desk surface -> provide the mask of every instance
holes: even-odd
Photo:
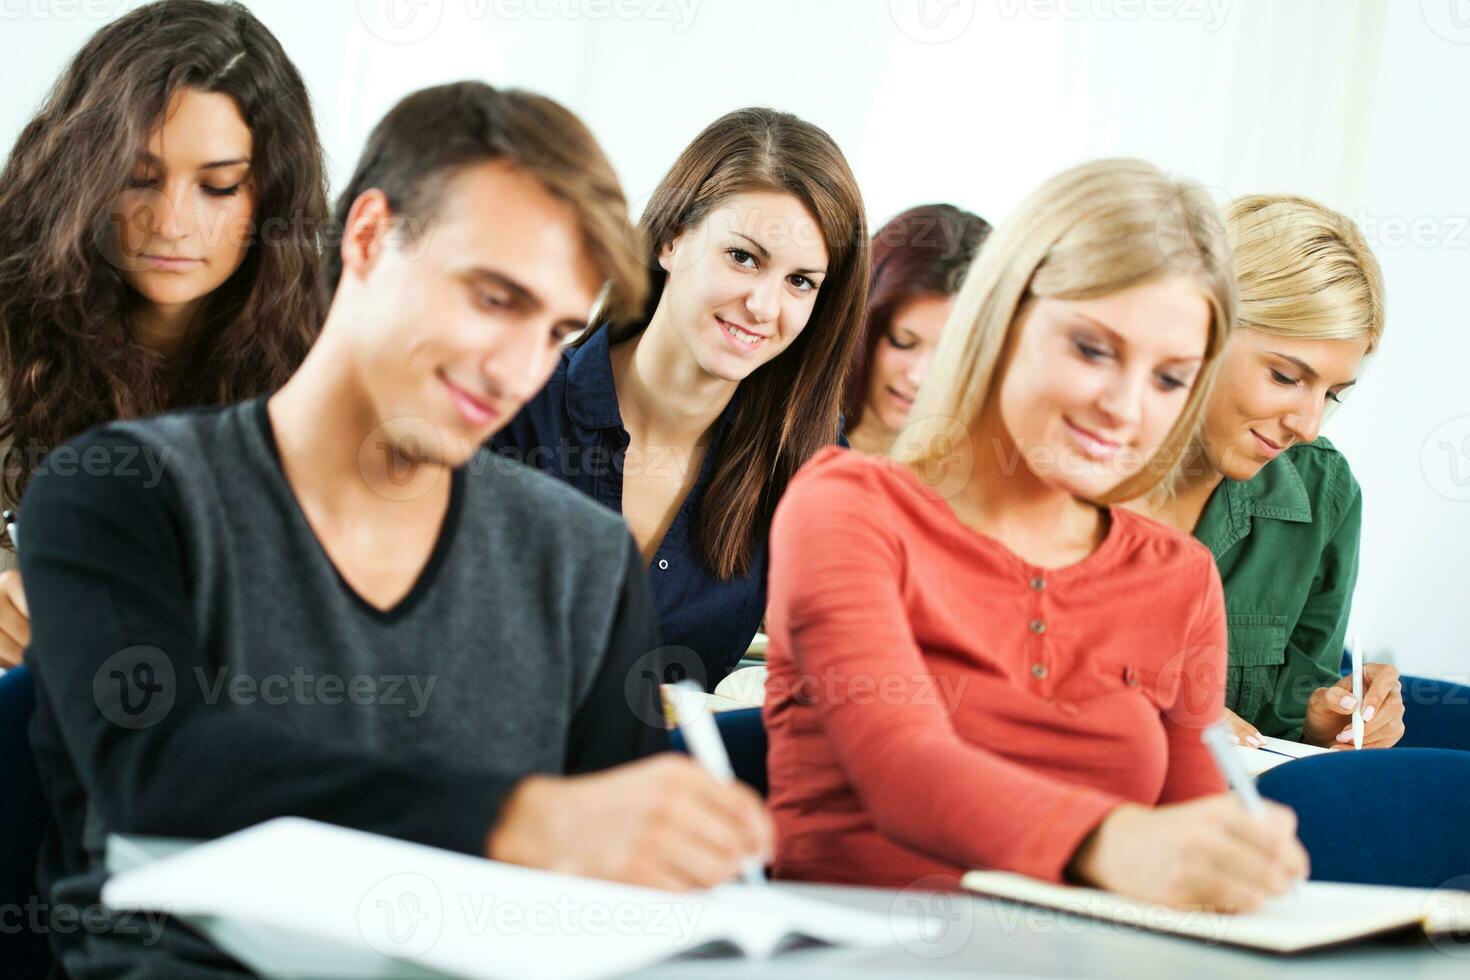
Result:
[[[934,977],[1153,978],[1160,980],[1295,980],[1299,978],[1391,978],[1395,980],[1466,980],[1470,975],[1470,937],[1379,941],[1287,957],[1204,943],[974,895],[786,884],[779,885],[798,893],[872,911],[908,916],[923,915],[925,940],[878,950],[812,949],[793,951],[767,962],[725,958],[672,962],[637,975],[648,980],[688,980],[692,978],[828,978],[848,975],[865,979]]]
[[[691,980],[695,978],[826,978],[852,976],[867,980],[906,980],[913,977],[1009,977],[1168,980],[1354,980],[1466,980],[1470,975],[1470,935],[1368,942],[1287,957],[1204,943],[976,895],[909,889],[904,891],[776,882],[774,888],[892,916],[924,918],[923,940],[871,950],[812,948],[790,951],[768,961],[729,957],[677,960],[635,975],[642,980]],[[181,850],[192,842],[139,838],[114,838],[108,852],[111,869],[117,872]],[[211,929],[229,928],[216,922]]]

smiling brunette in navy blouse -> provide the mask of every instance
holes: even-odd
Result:
[[[653,194],[641,221],[654,286],[644,315],[628,325],[599,320],[567,352],[550,382],[494,440],[494,448],[562,478],[625,516],[648,569],[664,642],[691,652],[667,658],[710,688],[734,667],[761,623],[766,603],[767,534],[772,513],[792,475],[818,450],[839,440],[842,379],[859,336],[868,287],[869,247],[860,192],[840,149],[824,131],[792,115],[768,109],[742,109],[715,120],[685,149]]]

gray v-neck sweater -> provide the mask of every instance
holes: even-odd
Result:
[[[34,623],[28,657],[38,688],[32,740],[55,819],[40,868],[56,917],[95,903],[108,832],[211,838],[280,815],[300,815],[470,853],[480,853],[503,800],[525,774],[586,771],[633,759],[658,741],[653,685],[642,683],[658,645],[645,574],[624,522],[566,485],[483,450],[453,474],[450,501],[434,550],[408,595],[384,612],[357,596],[321,548],[283,475],[264,401],[105,425],[48,456],[26,495],[22,571]],[[105,926],[63,932],[55,918],[52,943],[72,976],[211,976],[232,966],[178,926],[150,945],[141,918],[108,915]]]

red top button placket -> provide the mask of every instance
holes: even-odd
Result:
[[[1043,692],[1047,691],[1050,686],[1045,683],[1050,672],[1045,661],[1043,639],[1047,626],[1043,613],[1042,594],[1046,587],[1046,581],[1043,575],[1037,573],[1030,578],[1029,585],[1034,594],[1033,616],[1027,627],[1036,640],[1032,647],[1033,658],[1030,670],[1033,677],[1038,681]]]

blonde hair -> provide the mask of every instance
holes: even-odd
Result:
[[[1304,339],[1367,339],[1370,355],[1378,347],[1384,326],[1384,296],[1380,267],[1359,230],[1350,219],[1307,198],[1279,195],[1251,195],[1234,200],[1226,209],[1227,229],[1233,244],[1240,300],[1239,325],[1273,335]]]
[[[1105,496],[1101,503],[1121,502],[1144,494],[1174,468],[1197,428],[1222,349],[1235,319],[1236,297],[1231,256],[1219,211],[1198,185],[1171,179],[1147,162],[1110,158],[1069,169],[1045,182],[994,232],[966,277],[933,359],[933,365],[893,451],[894,458],[923,473],[952,473],[954,459],[970,466],[970,431],[999,384],[999,366],[1022,304],[1030,298],[1084,299],[1102,296],[1164,277],[1178,275],[1196,281],[1212,310],[1203,364],[1182,412],[1154,457]]]

